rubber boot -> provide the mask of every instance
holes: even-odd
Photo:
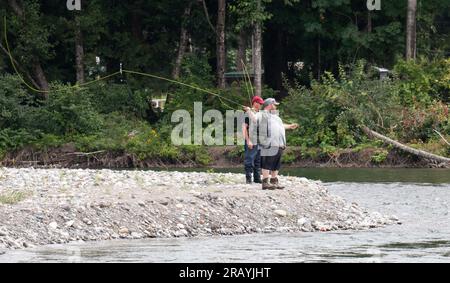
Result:
[[[252,178],[251,174],[246,174],[246,184],[252,184]]]
[[[270,179],[270,183],[275,189],[282,190],[286,188],[284,187],[279,184],[279,182],[278,178],[272,178]]]
[[[258,184],[262,184],[261,175],[261,174],[260,170],[254,170],[253,177],[254,177],[253,181],[254,179],[254,183]]]

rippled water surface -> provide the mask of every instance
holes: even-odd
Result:
[[[0,255],[0,262],[180,262],[450,262],[450,171],[444,170],[348,169],[344,170],[332,169],[288,170],[289,175],[297,175],[327,181],[326,185],[332,193],[371,209],[386,214],[394,214],[404,223],[401,225],[367,231],[326,233],[279,234],[187,239],[155,239],[136,241],[117,241],[44,247],[29,250],[13,251]]]

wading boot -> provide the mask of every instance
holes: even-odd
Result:
[[[265,179],[262,182],[262,190],[274,190],[276,189],[271,183],[270,185],[269,178]]]
[[[259,170],[255,170],[253,175],[254,179],[254,183],[258,184],[262,184],[261,175],[261,174]]]
[[[246,184],[252,184],[252,176],[247,174],[246,177]]]
[[[278,178],[271,178],[270,181],[270,183],[275,189],[280,190],[282,190],[286,188],[282,186],[279,183],[279,182]]]

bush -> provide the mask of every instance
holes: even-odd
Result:
[[[412,63],[398,63],[402,68],[404,74],[410,74],[412,79],[416,78],[416,82],[404,81],[395,76],[391,79],[382,80],[374,79],[369,70],[372,68],[361,61],[353,66],[340,66],[339,76],[326,72],[321,81],[313,81],[310,89],[299,85],[288,86],[289,96],[283,103],[282,108],[284,114],[293,121],[300,121],[301,128],[289,138],[289,143],[305,146],[318,146],[325,150],[335,147],[350,148],[367,141],[367,137],[360,132],[360,126],[365,125],[373,129],[405,142],[413,140],[419,140],[426,142],[435,136],[434,129],[440,130],[446,133],[449,128],[449,110],[447,104],[437,99],[437,95],[429,95],[427,91],[441,89],[445,84],[443,78],[448,75],[443,68],[432,67],[423,69]],[[418,86],[411,88],[411,92],[406,92],[406,87],[410,85]],[[428,76],[435,78],[441,78],[441,80],[423,78]],[[407,73],[405,65],[411,67]]]
[[[389,126],[394,119],[391,113],[398,113],[393,108],[398,107],[395,85],[391,80],[381,81],[377,79],[372,79],[372,75],[366,71],[366,63],[362,61],[355,66],[341,67],[338,77],[326,72],[321,81],[313,81],[310,89],[298,84],[287,86],[290,95],[283,101],[282,112],[287,118],[288,122],[298,121],[301,126],[289,139],[290,143],[302,146],[319,146],[325,149],[332,147],[351,147],[364,140],[359,134],[359,126],[363,124],[368,126],[377,125]]]
[[[8,129],[0,129],[0,151],[15,150],[22,148],[36,141],[38,138],[39,133],[37,132],[32,133],[27,131],[23,129],[15,130],[7,128]]]
[[[26,117],[27,113],[28,106],[31,102],[31,98],[29,94],[25,91],[21,84],[21,82],[17,76],[8,75],[0,76],[0,128],[20,128],[23,122],[24,117]]]
[[[60,85],[54,85],[56,91],[49,93],[48,99],[44,101],[42,106],[30,109],[27,116],[28,120],[25,127],[34,129],[38,129],[47,134],[63,135],[90,134],[96,132],[102,128],[103,120],[90,101],[88,91],[84,89],[70,89]]]
[[[436,59],[432,61],[429,61],[423,58],[421,58],[416,61],[407,61],[401,60],[395,65],[394,70],[396,76],[400,79],[399,86],[400,91],[399,92],[404,106],[413,106],[417,103],[429,105],[435,100],[440,100],[447,103],[450,102],[450,59]]]
[[[149,99],[150,95],[149,90],[137,91],[133,91],[131,87],[126,84],[121,85],[117,84],[104,85],[100,84],[101,85],[95,85],[89,88],[88,97],[91,101],[92,105],[99,113],[106,114],[117,112],[121,112],[131,116],[132,115],[142,118],[146,118],[146,111],[150,108]]]
[[[387,150],[381,149],[380,149],[373,154],[371,159],[373,163],[377,164],[381,164],[386,161],[387,158],[389,153]]]

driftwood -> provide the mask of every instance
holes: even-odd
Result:
[[[66,154],[66,156],[69,155],[73,155],[82,157],[85,156],[90,156],[103,153],[107,152],[104,150],[100,150],[102,151],[90,152],[91,153],[75,152]]]
[[[450,144],[441,133],[436,130],[434,130],[441,138],[446,144],[450,146]]]
[[[362,130],[370,137],[374,137],[379,139],[401,150],[420,157],[431,160],[443,163],[450,165],[450,158],[448,158],[430,153],[425,151],[412,148],[389,138],[372,130],[365,126],[362,126]]]

